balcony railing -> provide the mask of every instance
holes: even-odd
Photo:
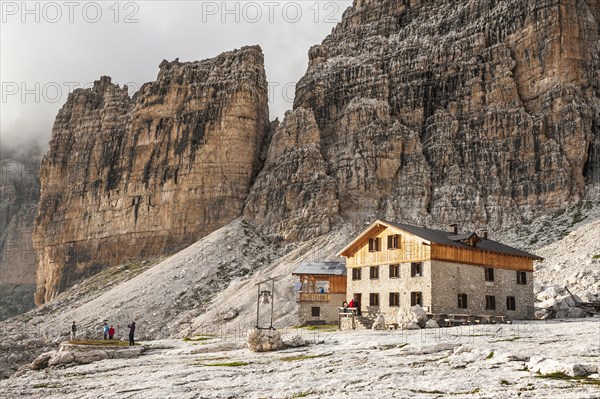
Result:
[[[330,300],[330,294],[326,293],[310,293],[300,292],[299,295],[299,301],[302,302],[329,302]]]

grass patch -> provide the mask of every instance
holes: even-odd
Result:
[[[567,375],[563,372],[553,372],[555,373],[542,374],[534,376],[537,378],[544,379],[558,380],[572,382],[576,382],[588,385],[600,386],[600,379],[593,379],[586,376],[579,376],[575,377]]]
[[[233,361],[235,362],[212,363],[201,363],[195,364],[199,366],[218,367],[239,367],[246,366],[252,363],[248,362],[238,361]]]
[[[67,342],[70,344],[86,346],[111,346],[124,347],[129,346],[128,341],[112,340],[71,340]],[[134,345],[140,345],[138,342]]]
[[[221,361],[230,359],[229,357],[225,356],[217,356],[215,357],[208,357],[200,358],[196,360],[191,364],[194,366],[203,366],[213,364],[217,361]]]
[[[375,347],[375,348],[379,350],[383,350],[400,349],[410,344],[406,343],[401,343],[399,344],[382,344]]]
[[[596,254],[594,255],[593,255],[592,259],[600,259],[600,254]]]
[[[521,337],[516,336],[514,337],[507,338],[501,339],[497,339],[499,340],[492,341],[493,343],[500,342],[511,342],[515,341],[519,339],[521,339]]]
[[[310,395],[312,395],[316,392],[309,391],[308,392],[304,392],[296,394],[290,397],[290,399],[301,398],[306,397]]]
[[[510,382],[504,379],[503,378],[500,382],[500,384],[505,386],[512,385],[509,383]]]
[[[561,216],[565,213],[565,209],[560,209],[556,211],[555,211],[553,215],[553,218],[557,218]]]
[[[571,224],[573,226],[581,222],[587,218],[582,214],[581,210],[577,210],[573,217]]]
[[[486,360],[488,360],[492,358],[493,358],[494,354],[494,351],[493,351],[491,352],[490,352],[486,358]]]
[[[432,394],[441,395],[445,395],[445,392],[444,392],[437,390],[431,390],[411,389],[411,391],[415,393],[426,394]]]
[[[339,326],[335,325],[330,325],[327,324],[323,325],[313,325],[304,327],[308,330],[315,331],[326,331],[328,332],[333,331],[337,331]]]
[[[284,357],[280,359],[280,360],[288,362],[295,361],[319,358],[331,356],[331,354],[323,354],[319,355],[303,355]]]
[[[55,388],[60,388],[61,386],[57,384],[46,383],[42,383],[40,384],[35,384],[31,387],[34,389]]]
[[[214,338],[211,336],[196,336],[194,337],[184,337],[183,340],[185,342],[199,342],[209,340]]]

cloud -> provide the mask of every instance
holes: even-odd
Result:
[[[267,77],[271,85],[270,113],[272,119],[283,116],[284,112],[292,107],[293,84],[306,72],[309,47],[322,41],[352,1],[316,1],[177,1],[91,2],[37,2],[3,1],[0,52],[0,77],[2,87],[0,146],[26,146],[34,142],[46,149],[55,116],[73,88],[88,86],[102,75],[109,75],[115,83],[130,85],[132,90],[155,78],[161,60],[178,58],[182,61],[192,61],[213,57],[222,52],[247,45],[260,44],[265,54]]]

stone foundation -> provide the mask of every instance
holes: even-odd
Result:
[[[279,350],[283,348],[284,346],[282,338],[280,332],[273,330],[261,330],[256,328],[249,331],[247,338],[248,347],[251,351],[256,352],[262,352]]]

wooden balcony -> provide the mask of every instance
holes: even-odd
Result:
[[[328,293],[308,293],[300,292],[298,301],[301,302],[329,302],[330,300],[330,294]]]

